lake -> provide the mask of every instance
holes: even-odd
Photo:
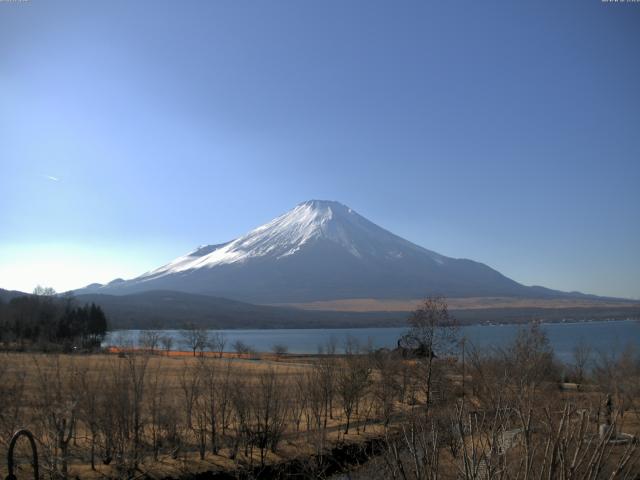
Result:
[[[394,348],[399,337],[408,330],[404,327],[384,328],[318,329],[226,330],[217,330],[225,335],[227,342],[226,350],[232,350],[231,344],[239,340],[250,346],[258,352],[267,352],[276,344],[287,345],[289,353],[318,353],[318,347],[332,341],[336,342],[338,352],[342,352],[346,339],[351,338],[355,339],[362,345],[370,344],[375,348]],[[640,322],[635,320],[603,321],[572,323],[550,323],[541,325],[542,329],[547,333],[550,343],[559,359],[566,362],[571,362],[573,348],[580,342],[590,345],[594,351],[611,352],[620,351],[629,345],[640,346]],[[501,347],[513,340],[521,326],[517,325],[472,325],[459,328],[459,335],[477,347]],[[141,331],[137,330],[118,330],[109,333],[102,345],[117,345],[126,342],[136,345]],[[174,340],[173,349],[188,350],[179,330],[165,330],[160,334],[171,336]]]

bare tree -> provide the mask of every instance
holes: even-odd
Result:
[[[603,390],[602,394],[611,395],[616,406],[621,420],[628,408],[635,408],[637,415],[639,408],[635,401],[640,390],[640,354],[634,344],[630,344],[620,352],[600,352],[595,359],[593,373],[598,384]]]
[[[184,429],[180,421],[182,414],[179,400],[173,399],[167,399],[166,403],[158,412],[158,430],[162,443],[166,445],[172,458],[177,459],[183,444],[183,433]]]
[[[150,442],[154,461],[158,461],[161,439],[161,418],[167,406],[168,401],[167,396],[167,380],[165,375],[163,375],[164,367],[162,361],[158,361],[150,372],[149,379],[147,383],[147,392],[145,405],[149,421],[148,433],[150,436]]]
[[[440,478],[440,467],[441,445],[436,424],[430,418],[423,415],[418,415],[412,410],[400,426],[397,434],[393,435],[387,431],[385,438],[386,449],[383,456],[385,463],[385,477],[394,479],[411,480],[435,480]],[[478,476],[473,479],[483,478]]]
[[[394,410],[394,403],[401,396],[400,373],[400,365],[396,358],[388,352],[381,352],[373,355],[373,361],[377,376],[373,384],[373,395],[375,400],[378,413],[382,419],[385,427],[389,426]]]
[[[150,356],[133,353],[122,358],[114,358],[108,363],[101,386],[102,393],[97,404],[99,426],[104,442],[103,463],[109,464],[115,459],[115,463],[120,475],[127,476],[137,469],[144,456],[144,433],[145,425],[148,420],[146,414],[145,403],[147,388],[145,379]]]
[[[354,411],[358,411],[359,404],[370,382],[371,367],[366,356],[361,355],[356,351],[348,349],[345,358],[340,364],[338,371],[336,384],[339,395],[342,402],[343,411],[346,417],[345,434],[349,434],[350,422]]]
[[[169,335],[165,335],[160,338],[160,342],[167,355],[169,354],[172,348],[173,344],[173,338]]]
[[[144,426],[143,405],[144,396],[146,391],[145,384],[145,376],[149,360],[148,356],[134,355],[130,355],[126,359],[130,397],[129,406],[131,422],[133,433],[132,467],[136,469],[141,458],[142,436]]]
[[[139,343],[141,347],[149,352],[149,353],[154,354],[159,345],[160,341],[160,332],[153,330],[146,330],[141,333],[139,339]]]
[[[278,356],[286,355],[288,352],[288,346],[285,344],[277,343],[272,346],[271,349],[274,354]]]
[[[317,374],[318,387],[322,389],[322,393],[321,397],[324,402],[323,413],[324,411],[323,429],[327,428],[328,419],[333,419],[333,400],[336,390],[336,384],[337,370],[338,366],[334,358],[330,357],[323,357],[316,362],[315,367]]]
[[[181,331],[181,335],[184,341],[192,352],[194,357],[196,356],[196,352],[198,351],[202,352],[206,347],[209,343],[208,333],[206,329],[198,328],[192,324],[187,324],[183,330]]]
[[[236,340],[232,345],[234,350],[239,354],[249,354],[252,350],[251,346],[250,346],[241,340]]]
[[[293,387],[292,392],[290,389],[289,402],[289,408],[290,420],[293,425],[295,425],[295,430],[296,434],[300,431],[300,427],[303,415],[307,409],[308,395],[304,374],[299,373],[295,373],[292,381]]]
[[[95,470],[95,463],[96,449],[98,438],[100,431],[99,405],[100,397],[104,393],[102,389],[103,377],[102,369],[91,373],[86,366],[79,370],[78,378],[80,397],[80,418],[88,430],[90,435],[90,459],[91,469]]]
[[[53,297],[56,295],[56,291],[53,288],[49,287],[44,287],[40,285],[38,285],[34,288],[33,293],[33,295],[43,297]]]
[[[275,452],[285,428],[287,415],[286,407],[287,403],[284,398],[285,392],[285,386],[273,368],[259,374],[256,394],[252,396],[250,428],[252,432],[251,436],[260,452],[260,464],[264,466],[267,448]]]
[[[434,359],[436,355],[442,356],[450,354],[455,350],[457,331],[455,320],[449,313],[446,301],[440,297],[429,297],[409,316],[408,322],[410,327],[409,332],[400,339],[399,345],[403,348],[412,352],[424,366],[425,373],[424,384],[425,382],[426,403],[429,404],[430,400]]]
[[[324,455],[324,451],[327,443],[327,421],[328,415],[327,410],[329,403],[327,396],[328,391],[326,384],[328,378],[326,369],[317,367],[306,371],[303,375],[302,387],[306,395],[307,437],[309,444],[315,445],[315,455],[318,465],[322,464]],[[332,372],[330,377],[333,378]]]
[[[185,425],[189,430],[193,430],[193,413],[194,405],[198,396],[200,395],[201,383],[201,376],[199,370],[202,364],[198,363],[190,363],[185,361],[180,372],[179,381],[179,385],[182,392],[183,408],[185,415]]]
[[[216,331],[211,335],[210,342],[211,347],[213,351],[218,353],[219,358],[222,358],[227,341],[225,334],[221,332]]]
[[[100,394],[97,399],[97,417],[98,426],[102,439],[102,462],[106,465],[110,465],[117,453],[121,460],[124,453],[124,439],[128,436],[126,427],[129,423],[126,414],[128,410],[128,387],[125,379],[126,375],[123,367],[124,363],[120,358],[110,358],[104,368],[102,381],[100,385]]]
[[[193,401],[193,416],[195,420],[192,426],[196,438],[198,451],[200,459],[204,461],[208,437],[207,430],[210,425],[210,414],[215,414],[215,410],[211,410],[210,398],[207,394],[207,371],[204,357],[200,361],[195,373],[199,378]]]
[[[210,362],[202,365],[201,374],[203,378],[203,389],[204,399],[206,403],[207,415],[209,426],[209,437],[212,453],[217,454],[220,448],[219,437],[220,426],[222,421],[221,408],[221,404],[227,396],[226,392],[221,392],[222,389],[228,388],[228,383],[225,383],[223,376],[219,370],[217,362]]]
[[[39,420],[44,432],[43,438],[47,447],[45,456],[53,473],[59,473],[65,479],[68,474],[69,452],[70,442],[74,435],[78,419],[80,390],[74,386],[78,373],[74,360],[70,359],[68,364],[63,366],[59,355],[43,357],[33,357],[33,361],[36,368],[38,392],[36,409],[39,413]]]
[[[249,387],[246,379],[239,376],[235,376],[231,378],[230,391],[230,398],[233,409],[233,418],[230,423],[234,431],[233,440],[230,450],[230,458],[235,459],[241,444],[244,444],[245,456],[249,456],[249,450],[252,445],[251,440],[250,415],[251,415],[251,396],[248,391]]]
[[[584,383],[586,373],[592,358],[592,348],[582,339],[573,347],[573,365],[575,374],[574,375],[576,383]]]

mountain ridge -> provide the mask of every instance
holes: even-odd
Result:
[[[522,285],[488,266],[470,259],[448,257],[410,242],[375,224],[340,202],[324,200],[310,200],[299,204],[291,210],[229,242],[202,246],[164,265],[132,279],[79,290],[75,293],[104,293],[118,295],[154,290],[170,290],[223,297],[246,302],[263,304],[318,301],[358,298],[415,298],[433,295],[452,297],[486,296],[560,297],[585,295],[557,291],[543,287]]]

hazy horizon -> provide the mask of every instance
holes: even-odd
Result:
[[[476,2],[391,4],[383,2],[268,3],[225,2],[209,3],[30,1],[0,3],[0,202],[3,214],[0,230],[0,288],[31,291],[38,283],[62,291],[142,274],[202,245],[227,242],[312,198],[341,201],[378,225],[414,243],[447,256],[477,260],[524,284],[610,296],[640,299],[640,95],[639,4],[578,1],[482,4]]]

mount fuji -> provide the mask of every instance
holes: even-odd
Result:
[[[202,246],[156,269],[129,280],[117,279],[105,285],[93,284],[75,292],[120,295],[156,290],[167,290],[221,297],[255,303],[292,303],[361,298],[402,299],[420,298],[426,295],[443,295],[449,297],[561,297],[569,294],[540,287],[528,287],[510,279],[484,264],[470,260],[450,258],[412,243],[376,225],[343,204],[333,201],[311,200],[300,204],[288,212],[236,239],[226,243]]]

